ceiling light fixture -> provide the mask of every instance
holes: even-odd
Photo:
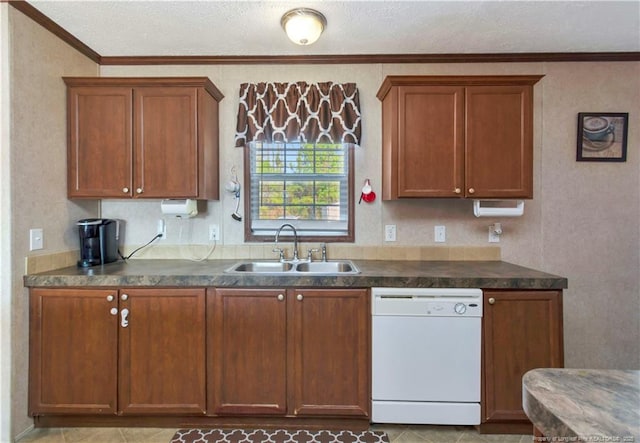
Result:
[[[296,8],[285,13],[282,17],[281,24],[290,40],[299,45],[309,45],[317,41],[327,24],[326,18],[319,12],[315,10],[307,8]]]

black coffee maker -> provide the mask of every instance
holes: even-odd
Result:
[[[117,220],[113,219],[85,219],[79,220],[76,224],[79,228],[80,250],[80,259],[78,262],[78,267],[88,267],[110,263],[118,260],[118,248],[119,224]]]

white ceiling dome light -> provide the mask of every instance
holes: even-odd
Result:
[[[327,24],[326,18],[319,12],[315,10],[307,8],[296,8],[285,13],[282,17],[281,24],[290,40],[299,45],[309,45],[317,41]]]

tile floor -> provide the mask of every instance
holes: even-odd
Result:
[[[16,442],[19,443],[79,443],[83,442],[92,443],[168,443],[177,429],[144,428],[39,428],[31,431]],[[371,430],[382,430],[387,432],[391,443],[532,443],[532,435],[502,435],[478,434],[473,427],[459,426],[415,426],[393,425],[373,425]]]

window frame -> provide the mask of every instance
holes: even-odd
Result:
[[[347,225],[347,234],[338,236],[306,235],[298,233],[298,242],[355,243],[355,224],[354,217],[355,213],[354,202],[354,189],[355,177],[354,169],[355,145],[346,142],[346,152],[348,153],[347,190],[347,212],[348,216]],[[252,223],[251,196],[251,155],[249,142],[244,148],[244,210],[245,214],[244,221],[244,232],[245,242],[275,242],[275,232],[271,235],[258,235],[254,234],[251,228]],[[284,241],[293,241],[293,236],[290,229],[282,230],[279,240]],[[287,220],[282,220],[282,223],[289,223],[295,226],[295,220]]]

